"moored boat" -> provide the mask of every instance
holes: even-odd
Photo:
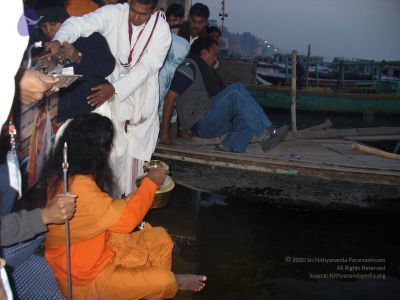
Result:
[[[178,183],[204,191],[220,193],[253,201],[266,202],[281,206],[342,210],[393,213],[400,213],[400,160],[384,158],[355,151],[351,146],[354,140],[392,139],[397,141],[400,136],[400,128],[392,128],[390,135],[379,134],[373,137],[334,137],[339,131],[335,130],[331,138],[287,138],[268,152],[262,152],[260,144],[254,143],[250,144],[245,154],[227,153],[213,150],[218,141],[201,139],[187,140],[178,140],[176,147],[157,146],[154,157],[167,162],[170,166],[174,179]],[[360,131],[350,131],[349,135]],[[387,131],[384,127],[381,132]]]
[[[400,81],[370,81],[344,82],[340,82],[330,87],[326,87],[327,83],[322,80],[320,82],[322,86],[318,87],[313,87],[298,89],[296,95],[296,108],[300,111],[314,111],[354,113],[358,113],[371,112],[375,114],[398,114],[400,111]],[[291,89],[287,86],[268,86],[260,84],[255,84],[256,80],[255,65],[253,61],[240,59],[222,59],[217,73],[226,85],[236,81],[241,81],[245,85],[261,106],[265,108],[276,109],[289,110],[291,102]]]
[[[311,88],[307,89],[297,90],[296,95],[296,109],[303,111],[318,111],[333,112],[356,113],[372,112],[378,114],[396,114],[400,113],[400,94],[381,93],[377,92],[362,93],[362,90],[352,90],[348,89],[347,92],[338,92],[333,88]],[[291,105],[291,91],[290,87],[266,87],[261,85],[247,84],[246,86],[250,92],[261,106],[265,108],[282,109],[289,110]]]

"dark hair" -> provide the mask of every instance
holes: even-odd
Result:
[[[36,10],[39,9],[46,7],[51,7],[58,6],[65,7],[66,0],[25,0],[24,3],[25,6],[26,4],[31,8]]]
[[[213,32],[218,32],[220,36],[222,34],[221,30],[217,27],[215,26],[211,26],[207,28],[207,31],[209,34]]]
[[[76,117],[67,125],[54,150],[49,160],[47,174],[49,190],[49,197],[53,196],[55,192],[62,180],[63,175],[62,168],[64,143],[67,142],[68,154],[68,176],[70,178],[76,175],[91,175],[101,190],[112,195],[114,188],[114,183],[112,171],[109,162],[109,154],[111,150],[114,133],[114,128],[110,119],[95,113],[86,113]]]
[[[158,2],[158,0],[136,0],[139,4],[146,5],[152,5],[153,7],[157,6]]]
[[[210,15],[209,7],[201,3],[196,3],[190,8],[189,13],[189,15],[192,16],[202,17],[206,19],[208,19]]]
[[[171,16],[180,17],[178,18],[183,18],[184,16],[184,9],[182,5],[177,3],[173,3],[169,5],[166,11],[166,16],[167,18]]]
[[[40,17],[38,24],[40,27],[43,23],[50,22],[54,22],[63,23],[65,20],[69,18],[69,16],[67,12],[64,7],[58,6],[46,6],[48,7],[43,7],[37,10],[38,13]]]
[[[218,45],[211,37],[207,36],[202,36],[195,40],[191,46],[190,51],[190,55],[198,55],[200,56],[202,50],[206,49],[208,50],[209,49],[214,45],[218,46]]]

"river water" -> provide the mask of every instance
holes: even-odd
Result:
[[[340,214],[315,211],[285,209],[259,203],[250,203],[239,200],[227,199],[221,196],[201,193],[178,187],[169,208],[159,210],[159,214],[172,210],[181,217],[171,217],[166,223],[174,223],[181,222],[181,227],[185,227],[185,218],[196,219],[186,214],[189,202],[195,207],[194,211],[198,218],[196,222],[196,241],[190,243],[178,242],[175,256],[196,267],[195,272],[207,275],[208,281],[205,290],[195,295],[194,299],[226,300],[245,299],[336,299],[340,300],[371,299],[400,299],[400,243],[398,232],[400,221],[392,216],[382,216],[351,214]],[[168,219],[158,218],[161,223]]]

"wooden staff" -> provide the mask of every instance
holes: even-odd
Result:
[[[291,122],[292,132],[297,132],[296,113],[296,71],[297,55],[297,51],[293,49],[292,54],[292,65],[291,84]]]
[[[70,254],[70,245],[69,224],[69,220],[65,220],[65,227],[66,249],[66,265],[67,273],[68,295],[68,299],[71,300],[72,298],[71,276]],[[67,148],[67,144],[65,141],[63,151],[63,160],[62,167],[63,171],[64,187],[64,194],[68,194],[68,178],[67,174],[69,165],[68,163],[67,156],[68,151]]]

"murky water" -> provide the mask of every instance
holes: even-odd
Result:
[[[398,232],[400,221],[393,217],[324,213],[312,211],[281,209],[267,205],[226,199],[222,197],[192,192],[179,187],[175,192],[172,206],[174,211],[181,214],[181,222],[184,218],[188,203],[201,203],[198,212],[197,242],[188,245],[182,244],[178,254],[185,260],[197,265],[197,272],[208,276],[207,288],[202,292],[195,295],[194,299],[322,299],[364,299],[400,299],[400,243]]]

